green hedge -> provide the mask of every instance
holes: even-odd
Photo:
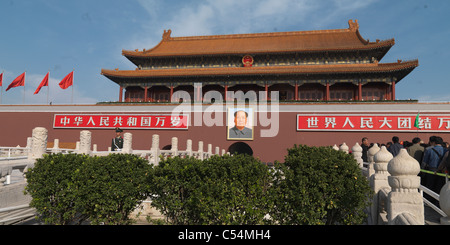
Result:
[[[169,223],[180,225],[231,224],[263,224],[267,221],[263,218],[267,214],[272,200],[268,194],[268,189],[271,182],[271,177],[268,167],[262,164],[259,160],[247,155],[227,156],[214,156],[203,161],[192,158],[170,158],[161,161],[159,165],[154,167],[152,177],[153,177],[149,192],[153,194],[152,205],[161,211],[167,218]]]
[[[51,154],[37,160],[35,166],[26,173],[27,183],[25,193],[31,195],[32,199],[30,206],[36,208],[38,214],[38,218],[48,224],[80,224],[84,221],[88,221],[93,224],[128,224],[132,221],[128,216],[148,195],[148,174],[151,168],[147,161],[134,155],[124,154],[114,154],[104,157],[91,157],[80,154]]]
[[[309,224],[362,224],[367,217],[363,210],[369,205],[369,198],[372,193],[367,180],[363,175],[356,161],[352,155],[337,151],[329,147],[311,147],[300,145],[289,149],[284,164],[276,163],[276,176],[271,191],[274,198],[276,208],[272,209],[270,215],[280,224]]]
[[[92,224],[131,224],[130,213],[144,200],[149,196],[152,200],[152,205],[166,217],[165,223],[180,225],[211,225],[302,224],[362,224],[366,218],[364,211],[372,194],[369,184],[351,155],[325,147],[311,147],[300,145],[289,149],[283,163],[276,162],[273,168],[268,167],[259,160],[249,155],[215,156],[202,161],[192,157],[188,158],[171,157],[161,160],[158,166],[150,165],[147,160],[128,154],[114,154],[104,157],[94,157],[72,154],[51,154],[37,160],[36,165],[25,174],[28,182],[25,192],[32,196],[31,206],[36,208],[39,218],[49,224],[79,224],[86,221]]]

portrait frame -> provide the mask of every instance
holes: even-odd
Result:
[[[250,141],[254,140],[254,109],[251,107],[228,107],[227,110],[227,125],[226,129],[227,131],[227,140]],[[244,127],[246,127],[241,131],[237,131],[237,129],[235,123],[235,113],[239,111],[243,111],[247,113],[246,115],[247,117],[247,122]]]

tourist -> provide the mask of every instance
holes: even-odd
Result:
[[[392,144],[393,145],[389,146],[388,150],[393,156],[394,157],[398,156],[397,155],[403,147],[404,146],[399,143],[399,137],[395,136],[392,139]]]
[[[443,185],[444,178],[437,175],[438,167],[442,160],[445,153],[443,148],[441,144],[443,143],[441,137],[432,136],[430,139],[430,146],[425,150],[422,163],[422,168],[433,172],[436,174],[426,174],[425,185],[427,187],[436,193],[439,193],[441,188]]]
[[[419,163],[419,165],[422,161],[423,156],[424,152],[424,147],[420,145],[421,139],[417,137],[416,137],[412,140],[412,144],[411,146],[407,148],[407,151],[411,157],[415,158]]]
[[[447,173],[448,175],[450,168],[450,158],[448,157],[449,155],[449,150],[447,147],[447,151],[444,155],[438,167],[437,172],[442,173]]]
[[[361,143],[362,151],[362,156],[363,162],[368,162],[367,153],[371,146],[369,143],[369,141],[367,137],[363,137],[365,138],[362,138],[362,145]]]
[[[116,135],[115,138],[112,139],[111,148],[112,151],[121,151],[123,147],[123,137],[121,135],[123,131],[122,129],[118,128],[116,128],[115,133],[116,131]]]

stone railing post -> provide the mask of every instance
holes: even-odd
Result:
[[[32,137],[27,137],[27,143],[26,148],[27,148],[31,149],[32,143]]]
[[[203,141],[199,141],[198,144],[198,159],[203,160],[204,160],[203,147]]]
[[[382,189],[387,189],[388,193],[391,189],[388,182],[389,171],[388,173],[387,168],[389,162],[394,156],[387,150],[385,146],[382,146],[380,151],[374,155],[374,161],[375,161],[374,165],[375,173],[369,178],[371,188],[374,192],[371,211],[372,224],[376,225],[381,222],[378,222],[378,216],[381,211],[379,208],[380,205],[378,192]]]
[[[208,157],[206,158],[210,158],[212,155],[212,144],[208,144],[207,146],[208,150]]]
[[[417,224],[424,225],[424,206],[423,199],[418,190],[420,186],[420,177],[418,175],[420,171],[420,166],[418,162],[407,153],[406,149],[401,149],[398,155],[389,161],[387,169],[391,176],[388,176],[388,181],[392,190],[389,194],[387,200],[387,210],[388,224],[397,224],[396,220],[397,216],[403,213],[408,213],[415,217]]]
[[[37,159],[41,158],[46,151],[47,147],[48,131],[46,128],[41,127],[37,127],[32,130],[32,135],[31,150],[29,156],[28,154],[28,159]]]
[[[176,137],[172,137],[171,144],[171,152],[172,150],[171,154],[173,158],[174,157],[178,156],[178,138]]]
[[[339,151],[339,147],[335,144],[334,145],[332,148],[335,150]]]
[[[340,144],[339,150],[344,152],[348,154],[349,152],[349,148],[346,144],[345,141],[341,146]]]
[[[84,130],[80,132],[80,142],[79,149],[78,153],[83,154],[90,155],[91,151],[91,132],[86,130]]]
[[[362,152],[362,148],[357,141],[356,143],[352,148],[352,154],[354,158],[357,162],[360,168],[364,167],[363,166]]]
[[[151,150],[150,163],[156,165],[160,164],[159,163],[159,157],[160,153],[159,144],[159,135],[155,134],[152,137],[152,145]]]
[[[26,151],[29,158],[31,154],[32,138],[33,137],[27,137],[27,143],[26,147],[27,149]]]
[[[187,156],[189,157],[193,156],[192,144],[192,140],[190,139],[188,139],[186,144],[186,148]]]
[[[124,138],[122,152],[126,154],[132,154],[133,150],[132,149],[132,134],[128,132],[126,133],[124,133]]]
[[[367,178],[368,176],[369,180],[371,175],[372,176],[375,172],[374,165],[374,157],[375,155],[380,149],[378,145],[378,144],[375,143],[368,151],[368,163],[369,163],[367,168],[368,174]]]
[[[54,139],[54,143],[53,147],[51,151],[53,152],[51,153],[56,153],[60,152],[59,145],[59,139]]]
[[[441,188],[440,193],[439,202],[441,210],[448,216],[445,217],[441,217],[440,220],[441,225],[450,225],[450,181],[449,181]]]

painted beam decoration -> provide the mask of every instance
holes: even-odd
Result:
[[[189,120],[188,115],[178,115],[174,116],[170,114],[54,114],[53,128],[72,128],[95,129],[113,129],[118,127],[125,129],[166,129],[170,130],[183,129],[188,129],[188,124]]]
[[[420,131],[431,132],[450,132],[450,114],[440,115],[434,114],[406,114],[404,115],[394,114],[320,114],[297,114],[297,131],[371,131],[414,132]]]

